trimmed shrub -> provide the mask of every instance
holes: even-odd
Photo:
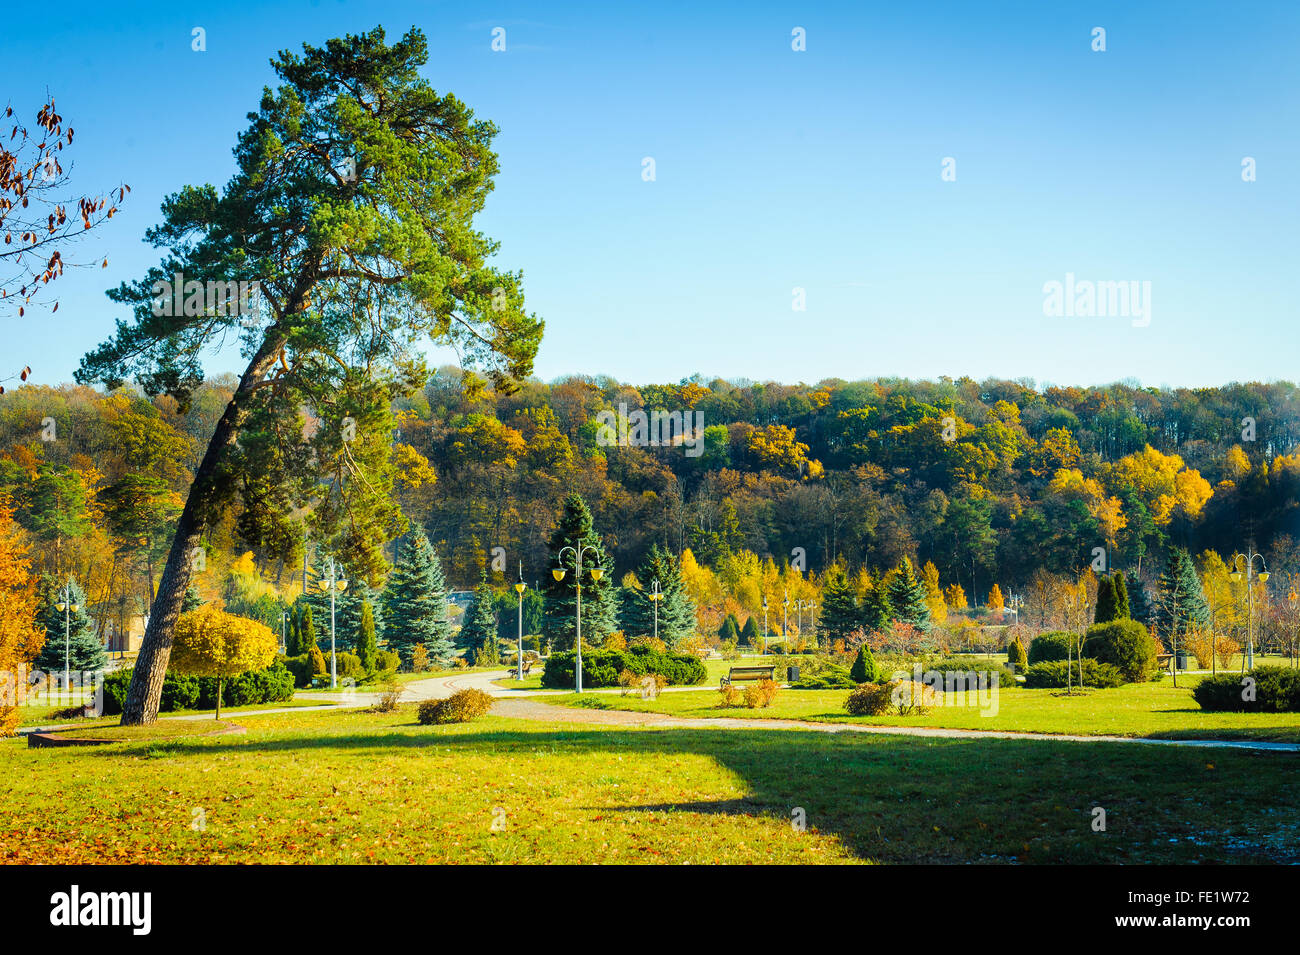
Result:
[[[223,681],[222,706],[243,706],[291,699],[294,691],[294,676],[281,659],[265,669],[245,673]],[[211,709],[215,707],[217,682],[216,677],[198,677],[176,674],[169,670],[165,675],[159,709],[163,712],[190,709]],[[132,670],[120,670],[104,676],[104,715],[116,715],[121,713],[132,674]]]
[[[1275,666],[1258,666],[1248,674],[1222,674],[1204,678],[1193,690],[1193,698],[1205,711],[1252,712],[1300,712],[1300,670]],[[1254,700],[1246,699],[1248,687],[1247,676],[1254,679]]]
[[[1072,656],[1078,657],[1077,646],[1078,635],[1064,632],[1044,632],[1033,639],[1029,648],[1026,661],[1028,665],[1059,660],[1065,660]],[[1076,649],[1072,653],[1070,649],[1072,640]]]
[[[1156,668],[1157,645],[1144,625],[1137,621],[1129,619],[1118,619],[1088,627],[1082,655],[1112,665],[1122,673],[1126,682],[1140,682],[1148,680]]]
[[[381,672],[396,672],[401,664],[400,655],[392,650],[377,650],[376,657],[376,671]]]
[[[874,683],[880,680],[882,676],[869,647],[864,643],[860,648],[849,674],[854,684]]]
[[[893,684],[886,682],[879,683],[867,683],[856,688],[849,695],[845,704],[846,710],[850,715],[865,716],[883,715],[891,709]]]
[[[446,699],[425,701],[420,704],[417,715],[419,723],[425,725],[469,722],[487,713],[493,701],[489,694],[474,688],[467,688],[458,691]]]
[[[1008,645],[1008,664],[1015,669],[1023,670],[1028,664],[1028,658],[1024,646],[1018,639],[1014,639]]]
[[[669,685],[700,685],[707,679],[707,672],[703,662],[693,655],[660,651],[646,644],[635,644],[624,650],[583,650],[583,687],[611,687],[619,685],[619,674],[626,670],[639,677],[654,673],[662,675]],[[567,688],[574,685],[576,653],[570,651],[552,654],[548,660],[543,675],[542,685],[551,688]]]
[[[1029,665],[1026,675],[1025,686],[1029,688],[1065,688],[1069,677],[1069,685],[1100,688],[1115,688],[1126,682],[1123,675],[1114,665],[1086,657],[1068,663],[1064,659]]]

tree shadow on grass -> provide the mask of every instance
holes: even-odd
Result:
[[[634,755],[637,768],[654,758],[708,757],[737,776],[743,797],[636,803],[633,769],[625,780],[574,782],[585,803],[578,811],[593,813],[683,813],[701,816],[764,817],[788,825],[800,809],[809,830],[833,836],[860,858],[884,862],[1022,862],[1083,863],[1300,862],[1294,807],[1300,802],[1300,754],[1027,740],[947,739],[791,730],[652,728],[495,729],[481,724],[428,728],[405,725],[339,727],[334,735],[296,736],[289,730],[200,742],[180,740],[154,746],[170,759],[220,755],[331,752],[350,758],[431,748],[477,756],[499,756],[515,772],[512,758],[554,757],[557,774],[567,761],[595,754]],[[1106,831],[1094,831],[1095,807],[1106,809]],[[95,757],[118,759],[130,750],[116,747]]]

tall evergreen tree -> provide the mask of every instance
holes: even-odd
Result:
[[[1157,622],[1154,606],[1146,587],[1140,579],[1135,577],[1130,588],[1126,585],[1130,609],[1130,618],[1142,623],[1149,628],[1153,628]]]
[[[756,623],[754,615],[747,618],[744,626],[741,631],[740,640],[740,644],[757,649],[762,646],[762,640],[759,628]]]
[[[1106,575],[1099,578],[1094,615],[1094,623],[1104,623],[1117,619],[1118,613],[1115,588],[1112,579]]]
[[[102,671],[107,663],[107,656],[102,642],[89,615],[84,591],[75,579],[69,578],[69,594],[77,609],[58,610],[56,605],[64,601],[67,595],[63,585],[53,578],[45,577],[41,587],[41,607],[37,619],[37,626],[45,630],[46,641],[34,665],[49,674],[63,673],[66,665],[70,672]],[[67,626],[65,642],[65,615]]]
[[[631,637],[652,635],[655,630],[655,602],[648,598],[653,584],[657,580],[663,597],[658,602],[658,635],[670,649],[695,634],[696,627],[696,609],[682,582],[679,559],[670,551],[655,542],[635,574],[642,587],[626,592],[620,618],[625,635]],[[584,632],[585,628],[585,602],[584,598]]]
[[[828,581],[823,589],[821,611],[819,619],[820,628],[827,636],[829,640],[846,639],[862,625],[862,615],[855,596],[842,570],[835,566],[830,572]]]
[[[1112,575],[1118,619],[1130,619],[1132,615],[1131,601],[1129,596],[1125,574],[1121,571],[1117,571]]]
[[[406,666],[411,666],[413,646],[422,644],[430,659],[437,666],[449,666],[454,654],[450,623],[448,619],[446,584],[439,558],[418,524],[407,536],[393,570],[389,577],[384,595],[385,634],[389,646],[398,653]]]
[[[1175,637],[1183,635],[1189,630],[1207,625],[1210,621],[1210,615],[1201,582],[1188,551],[1183,548],[1172,548],[1165,571],[1159,579],[1157,621],[1161,630]]]
[[[924,633],[932,628],[925,586],[916,576],[912,563],[908,558],[904,558],[888,586],[888,598],[894,619],[911,624]]]
[[[361,618],[358,637],[355,644],[357,654],[364,670],[368,673],[375,672],[377,656],[377,639],[374,615],[371,603],[367,600],[362,603]]]
[[[543,583],[546,605],[542,632],[556,650],[570,650],[574,645],[577,595],[575,583],[576,559],[573,550],[566,551],[562,560],[559,555],[564,548],[583,546],[582,613],[582,631],[584,644],[599,645],[617,626],[616,585],[613,579],[614,565],[593,525],[591,514],[581,496],[575,493],[566,498],[561,515],[549,540],[550,568],[563,567],[566,572],[558,582],[549,571]],[[595,580],[590,572],[593,567],[599,567],[604,571],[599,581]]]
[[[878,632],[888,630],[894,614],[885,582],[882,578],[876,580],[874,585],[866,591],[862,601],[862,622],[865,629],[870,632]]]
[[[495,612],[495,597],[488,583],[484,572],[465,616],[465,621],[459,633],[459,641],[464,650],[465,659],[472,664],[497,662],[499,658],[496,645],[497,622]]]
[[[734,615],[729,613],[724,619],[719,629],[718,634],[719,639],[724,643],[731,641],[739,642],[740,632],[737,619]]]

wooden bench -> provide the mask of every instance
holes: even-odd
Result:
[[[1158,653],[1156,657],[1158,668],[1173,672],[1173,667],[1172,662],[1174,658],[1174,654],[1170,653]]]
[[[758,681],[766,679],[770,680],[774,678],[775,665],[766,665],[762,666],[751,666],[731,667],[728,675],[720,678],[720,686],[726,686],[734,682],[747,681]]]

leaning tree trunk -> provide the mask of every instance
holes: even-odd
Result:
[[[156,720],[172,644],[174,627],[181,612],[192,574],[194,554],[206,525],[220,515],[222,465],[237,437],[239,425],[244,413],[242,403],[270,371],[286,338],[274,325],[245,371],[236,390],[221,417],[192,483],[159,584],[123,708],[121,725],[144,725]]]

